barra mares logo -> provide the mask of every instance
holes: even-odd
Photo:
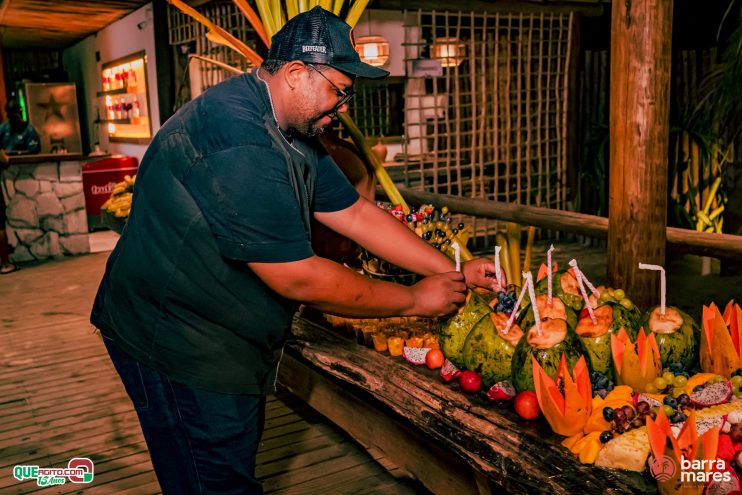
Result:
[[[732,478],[731,473],[726,470],[726,463],[722,460],[718,459],[708,460],[690,460],[682,456],[680,463],[680,473],[679,480],[681,484],[697,485],[704,485],[710,482],[723,483],[728,483],[732,482]],[[649,468],[652,475],[658,482],[663,483],[669,481],[674,478],[678,469],[677,463],[673,458],[666,456],[661,456],[657,458],[652,458]]]
[[[92,460],[88,458],[72,458],[68,463],[66,468],[43,468],[36,465],[16,465],[13,469],[13,475],[16,480],[21,481],[35,479],[38,486],[48,486],[65,484],[68,481],[75,483],[92,483],[94,476],[94,465]]]

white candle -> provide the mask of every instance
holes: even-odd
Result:
[[[523,272],[522,275],[526,281],[525,285],[528,289],[529,293],[532,303],[532,308],[534,315],[535,321],[535,325],[539,336],[543,335],[542,334],[540,318],[536,301],[536,297],[532,275],[530,272]]]
[[[573,267],[577,281],[587,309],[593,325],[597,325],[597,321],[594,315],[593,309],[590,303],[585,286],[585,279],[581,271],[577,265],[575,258],[569,262],[569,265]]]
[[[550,307],[552,304],[552,253],[554,249],[553,243],[547,251],[547,280],[548,290],[547,303]]]
[[[525,294],[528,288],[526,283],[521,291],[521,292],[517,300],[509,319],[508,320],[506,325],[502,332],[503,334],[507,334],[512,326],[518,313],[518,310],[521,304]]]
[[[661,308],[661,314],[664,315],[666,307],[666,277],[664,268],[658,265],[647,264],[643,263],[639,263],[639,269],[646,270],[651,270],[660,271],[661,275],[661,292],[660,296]]]
[[[460,251],[460,247],[456,241],[452,245],[455,255],[456,271],[459,272],[461,271],[461,262]]]
[[[500,256],[501,246],[495,246],[495,263],[496,279],[502,291],[504,291],[504,289],[501,272],[500,260]]]

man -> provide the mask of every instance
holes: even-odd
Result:
[[[21,105],[15,100],[9,100],[5,107],[7,119],[0,127],[0,168],[5,168],[8,164],[8,154],[36,153],[40,152],[40,141],[38,133],[32,126],[23,120]],[[9,258],[9,249],[5,227],[6,221],[6,207],[2,191],[0,191],[0,275],[8,274],[18,270],[18,266],[10,263]]]
[[[361,62],[352,45],[349,25],[319,7],[293,18],[274,38],[265,65],[255,72],[230,79],[214,87],[179,110],[157,133],[139,168],[131,216],[110,259],[94,305],[91,321],[100,329],[112,359],[137,410],[157,476],[165,494],[214,493],[262,493],[261,485],[255,478],[255,457],[263,425],[264,395],[274,390],[277,365],[299,301],[326,312],[357,317],[404,315],[443,316],[452,313],[465,300],[466,284],[492,285],[485,275],[495,267],[483,259],[463,264],[462,273],[454,272],[452,262],[371,202],[361,198],[314,139],[341,112],[346,111],[355,77],[383,78],[389,73]],[[396,264],[428,276],[412,288],[371,280],[312,252],[309,232],[310,217]]]

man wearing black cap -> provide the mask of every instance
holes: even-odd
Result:
[[[466,284],[489,286],[494,266],[484,259],[463,264],[462,273],[455,272],[451,261],[372,203],[362,199],[312,137],[328,126],[338,112],[346,112],[355,77],[385,77],[387,72],[362,63],[352,45],[349,25],[318,7],[291,19],[274,37],[266,63],[259,70],[226,80],[186,105],[161,128],[144,156],[138,174],[131,216],[108,262],[90,320],[100,329],[113,362],[136,408],[163,493],[259,493],[263,490],[255,477],[255,457],[263,425],[264,396],[274,390],[278,363],[299,301],[330,313],[360,317],[403,315],[443,316],[452,313],[465,300]],[[311,217],[398,265],[427,276],[412,288],[370,279],[313,253],[309,235]]]
[[[5,106],[7,121],[0,126],[0,170],[8,165],[8,154],[38,153],[40,149],[40,141],[38,132],[22,118],[22,108],[16,100],[12,99],[7,102]],[[17,265],[11,264],[9,260],[9,250],[5,228],[6,218],[6,207],[2,191],[0,191],[0,275],[12,273],[18,269]]]

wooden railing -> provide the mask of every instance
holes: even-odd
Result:
[[[410,205],[430,204],[446,206],[453,212],[485,218],[518,223],[522,225],[531,225],[541,228],[601,238],[608,238],[608,219],[604,217],[548,208],[519,205],[501,202],[424,192],[400,187],[400,192]],[[706,233],[671,227],[667,227],[667,246],[669,250],[724,259],[742,259],[742,236],[727,234]]]

